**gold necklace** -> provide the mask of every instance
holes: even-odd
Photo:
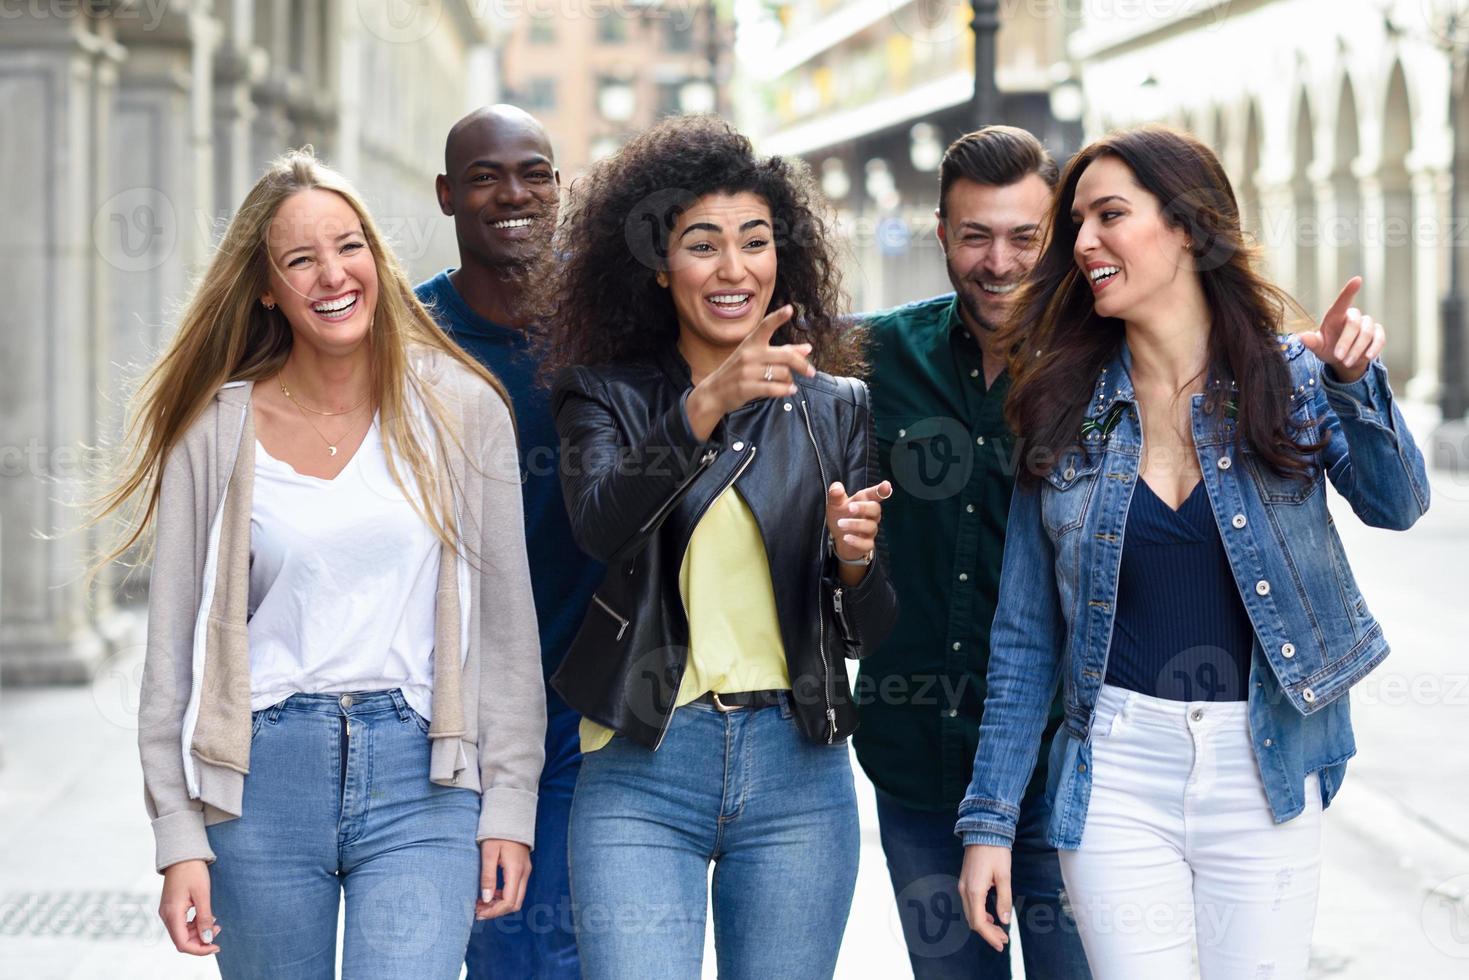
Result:
[[[338,453],[338,444],[352,433],[356,426],[351,426],[337,438],[333,440],[326,436],[305,413],[306,408],[290,394],[283,381],[281,381],[282,391],[291,402],[302,411],[303,418],[325,443],[330,456],[335,457]],[[317,413],[319,414],[342,415],[350,411],[354,411],[366,403],[367,399],[365,399],[352,409],[336,413]]]
[[[294,397],[284,381],[282,372],[277,379],[283,394],[300,408],[313,414],[325,417],[331,417],[349,414],[362,407],[370,397],[370,393],[366,396],[355,407],[337,412],[325,412],[309,408]]]

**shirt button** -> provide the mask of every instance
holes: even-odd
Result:
[[[955,642],[952,644],[952,648],[955,652],[961,650],[962,646],[963,645],[959,642]]]
[[[343,709],[348,709],[352,707],[353,703],[352,695],[348,694],[340,696],[339,703]]]
[[[985,436],[978,436],[976,440],[977,445],[981,446],[985,445]]]
[[[1302,693],[1303,700],[1307,703],[1314,703],[1315,699],[1315,694],[1311,689],[1307,688]]]
[[[741,441],[736,441],[731,447],[734,451],[738,452],[744,450],[744,443]]]
[[[1267,748],[1271,747],[1273,745],[1273,741],[1270,737],[1263,740],[1263,746]]]
[[[1255,590],[1259,596],[1268,596],[1270,592],[1270,583],[1266,580],[1261,580],[1256,583]]]
[[[1247,524],[1247,517],[1243,514],[1235,514],[1231,521],[1233,527],[1237,529],[1244,528]]]
[[[967,573],[961,572],[958,577],[959,581],[964,582],[968,581],[968,577]]]
[[[972,378],[978,377],[979,373],[978,369],[971,369],[968,375]]]
[[[793,410],[791,403],[787,402],[783,404],[784,411],[789,412]]]
[[[1282,656],[1288,659],[1293,657],[1296,653],[1296,649],[1292,643],[1287,642],[1282,645],[1281,650]]]
[[[952,718],[956,717],[958,713],[956,709],[948,709],[944,712],[944,716],[948,718]]]
[[[966,513],[972,513],[976,510],[973,504],[967,504],[966,507]]]
[[[1218,460],[1217,465],[1220,470],[1228,470],[1232,464],[1231,458],[1227,456],[1223,456]]]

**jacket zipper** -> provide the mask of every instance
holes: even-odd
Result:
[[[753,460],[757,447],[752,443],[749,447],[748,453],[734,472],[718,489],[709,499],[709,501],[694,519],[693,526],[697,526],[698,520],[702,518],[704,511],[738,479],[748,467]],[[654,752],[660,747],[670,725],[674,709],[671,708],[665,715],[658,739],[654,747]],[[715,451],[711,450],[706,454],[704,466],[712,459]]]
[[[709,448],[702,456],[696,469],[678,485],[670,496],[640,528],[640,533],[646,533],[660,522],[671,508],[675,505],[695,479],[713,462],[717,455],[717,451]]]
[[[826,706],[826,716],[828,724],[827,744],[833,744],[836,725],[836,713],[832,703],[832,678],[824,641],[824,620],[821,576],[818,575],[817,597],[819,652],[824,674],[823,692]],[[823,506],[826,491],[829,486],[823,460],[812,429],[807,402],[803,397],[801,405],[806,428],[822,476]],[[827,541],[827,533],[823,514],[820,529],[818,552],[824,560]],[[840,589],[836,589],[834,601],[837,605],[833,608],[840,608]]]
[[[626,629],[629,624],[629,620],[619,614],[607,603],[599,596],[593,595],[593,601],[618,623],[619,627],[618,631],[614,639],[620,641],[625,633]]]

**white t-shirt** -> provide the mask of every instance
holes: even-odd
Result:
[[[332,480],[302,475],[257,444],[251,523],[251,560],[248,628],[253,711],[277,704],[295,693],[339,693],[401,688],[407,703],[426,719],[430,717],[437,584],[442,545],[425,521],[415,512],[388,472],[377,418],[348,465]]]

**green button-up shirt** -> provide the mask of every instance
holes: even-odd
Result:
[[[955,811],[970,780],[986,688],[990,628],[998,597],[1003,544],[1018,455],[1002,413],[1010,376],[1002,373],[987,390],[981,347],[962,323],[953,293],[871,315],[871,400],[882,477],[893,481],[894,495],[882,506],[889,574],[899,597],[900,615],[887,643],[863,660],[855,691],[861,718],[853,743],[860,763],[877,788],[913,809]],[[1062,715],[1054,709],[1031,790],[1044,787],[1046,750]]]

